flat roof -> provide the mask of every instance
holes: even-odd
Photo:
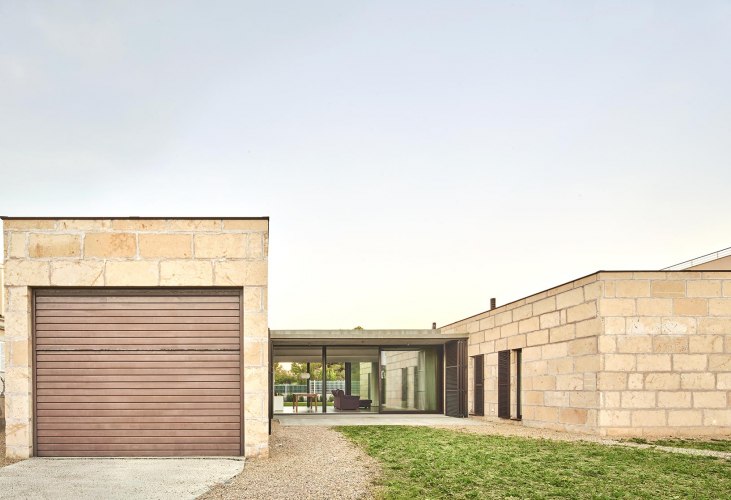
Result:
[[[440,345],[452,340],[463,340],[468,338],[468,334],[442,334],[440,329],[362,330],[270,330],[270,336],[273,345],[327,346],[332,345],[398,345],[402,346],[417,345]]]
[[[108,219],[115,220],[269,220],[269,216],[253,216],[231,217],[220,217],[204,216],[200,217],[190,216],[183,217],[179,216],[34,216],[0,216],[0,220],[63,220],[67,219],[72,220],[104,220]]]

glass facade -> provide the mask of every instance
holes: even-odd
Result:
[[[435,348],[385,350],[381,351],[381,389],[382,411],[435,411],[439,409],[438,387],[439,365],[439,351]]]

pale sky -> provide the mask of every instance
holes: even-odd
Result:
[[[666,2],[316,1],[232,2],[20,2],[0,1],[0,215],[270,216],[270,328],[429,328],[433,320],[442,325],[485,310],[494,295],[501,304],[601,269],[656,269],[731,245],[731,166],[731,2]]]

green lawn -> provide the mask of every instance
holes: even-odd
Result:
[[[709,450],[725,452],[731,452],[731,440],[713,439],[705,440],[683,439],[669,439],[649,440],[637,438],[628,440],[631,442],[642,444],[673,447],[688,448],[704,450]]]
[[[384,476],[381,480],[380,496],[387,499],[478,498],[547,498],[551,497],[594,498],[731,498],[731,460],[674,454],[657,450],[610,446],[584,442],[565,442],[525,438],[482,435],[422,427],[386,426],[346,426],[336,428],[383,464]]]

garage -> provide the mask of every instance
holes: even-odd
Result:
[[[242,313],[241,289],[111,289],[107,288],[63,289],[37,289],[33,295],[34,412],[36,416],[34,430],[35,456],[230,456],[243,454]]]

